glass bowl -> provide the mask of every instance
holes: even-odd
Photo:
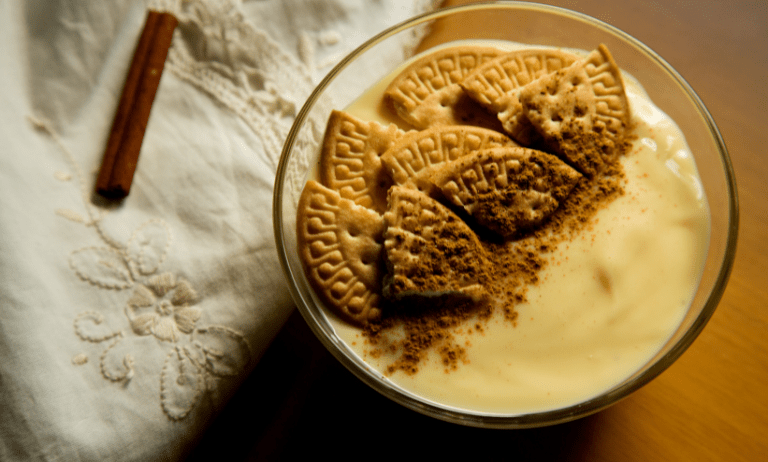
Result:
[[[585,416],[610,406],[641,387],[665,370],[688,348],[710,319],[724,291],[734,260],[738,222],[738,203],[733,169],[723,140],[712,118],[702,102],[685,80],[661,57],[633,37],[603,22],[585,15],[556,7],[521,2],[494,2],[453,7],[414,17],[375,36],[343,59],[316,88],[299,113],[285,143],[275,180],[273,210],[274,229],[279,257],[295,303],[312,330],[333,355],[356,376],[383,395],[415,411],[447,421],[472,426],[492,428],[528,428],[565,422]],[[695,158],[710,209],[711,233],[701,280],[687,313],[677,329],[652,359],[625,380],[599,395],[574,405],[540,412],[506,415],[462,410],[430,401],[396,386],[354,353],[337,334],[307,281],[297,251],[296,227],[297,205],[303,185],[311,176],[327,120],[332,109],[343,109],[375,82],[391,73],[407,56],[388,61],[397,45],[413,39],[417,30],[424,27],[434,27],[446,32],[444,41],[492,39],[588,50],[605,43],[622,69],[635,77],[644,87],[653,102],[679,125]],[[432,39],[428,47],[441,45]]]

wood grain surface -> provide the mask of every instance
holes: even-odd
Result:
[[[482,430],[443,423],[400,407],[363,385],[322,348],[297,313],[293,315],[248,379],[201,441],[189,460],[204,460],[227,449],[231,460],[290,460],[302,455],[331,456],[334,460],[396,458],[410,460],[423,457],[457,460],[464,457],[512,460],[637,461],[768,461],[768,232],[765,227],[768,218],[768,3],[763,0],[667,0],[649,1],[565,0],[541,2],[582,12],[612,24],[644,42],[677,69],[701,97],[719,127],[731,155],[736,174],[740,203],[740,231],[736,262],[721,304],[699,338],[667,371],[625,400],[595,415],[565,424],[530,430]],[[464,4],[468,0],[446,0],[445,5]]]

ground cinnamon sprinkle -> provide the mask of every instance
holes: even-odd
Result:
[[[631,150],[631,138],[627,137],[612,156],[603,158],[604,163],[599,173],[590,178],[585,176],[541,227],[525,235],[503,240],[488,232],[474,228],[482,244],[483,269],[487,274],[481,277],[490,296],[488,300],[479,303],[468,300],[459,300],[451,296],[403,301],[383,306],[381,319],[371,323],[364,329],[363,334],[368,344],[368,355],[379,357],[386,353],[393,354],[396,358],[384,371],[388,376],[398,371],[411,375],[417,373],[420,365],[431,350],[437,352],[447,373],[469,361],[466,346],[459,343],[458,334],[483,335],[484,327],[496,312],[506,321],[516,325],[519,321],[515,306],[526,301],[528,288],[538,284],[540,272],[553,260],[550,254],[558,244],[572,240],[588,229],[595,214],[623,193],[625,175],[619,159]]]
[[[431,226],[429,235],[423,240],[406,240],[401,233],[394,237],[401,249],[407,251],[407,255],[418,257],[410,261],[406,270],[408,274],[390,274],[391,278],[385,279],[385,294],[390,290],[394,297],[414,289],[419,292],[438,292],[447,288],[459,290],[463,285],[478,283],[486,286],[490,277],[487,273],[487,265],[484,261],[483,249],[478,244],[471,229],[455,216],[448,216],[445,221],[436,226]],[[423,226],[414,220],[408,220],[412,223],[410,231],[424,237]]]

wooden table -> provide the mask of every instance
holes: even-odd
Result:
[[[367,388],[327,354],[296,312],[226,409],[204,437],[191,460],[203,460],[228,448],[233,460],[289,459],[308,453],[346,459],[441,457],[458,461],[460,456],[531,460],[649,461],[768,460],[768,234],[763,226],[768,220],[768,5],[762,0],[734,0],[729,2],[673,0],[663,1],[564,0],[543,2],[583,12],[614,25],[641,40],[673,65],[698,93],[714,117],[729,149],[737,177],[741,214],[739,242],[735,266],[722,302],[702,334],[677,362],[654,381],[613,407],[584,419],[547,428],[511,431],[474,429],[440,422],[400,407]],[[467,4],[469,0],[446,0],[446,5]]]

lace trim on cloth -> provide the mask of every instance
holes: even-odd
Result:
[[[262,150],[272,167],[276,168],[283,142],[299,107],[313,87],[309,68],[286,52],[267,35],[248,24],[239,9],[239,2],[232,0],[201,0],[181,3],[177,6],[164,5],[165,9],[172,10],[180,21],[166,63],[166,69],[205,92],[239,116],[260,138]]]
[[[325,30],[312,36],[305,31],[299,32],[298,48],[295,55],[287,52],[265,32],[256,28],[246,20],[240,9],[241,0],[154,0],[149,3],[149,8],[174,13],[180,21],[166,63],[166,69],[205,92],[238,115],[260,137],[263,152],[272,166],[276,168],[285,139],[298,111],[315,86],[313,78],[319,70],[335,64],[345,55],[351,51],[349,47],[322,59],[318,58],[316,51],[318,45],[327,47],[341,42],[343,38],[336,30]],[[414,5],[415,14],[437,8],[441,0],[415,0]],[[412,51],[426,32],[426,26],[415,31],[409,42],[404,44],[407,54]],[[311,122],[318,125],[313,136],[319,141],[324,129],[325,120]],[[332,101],[323,102],[331,108]]]

